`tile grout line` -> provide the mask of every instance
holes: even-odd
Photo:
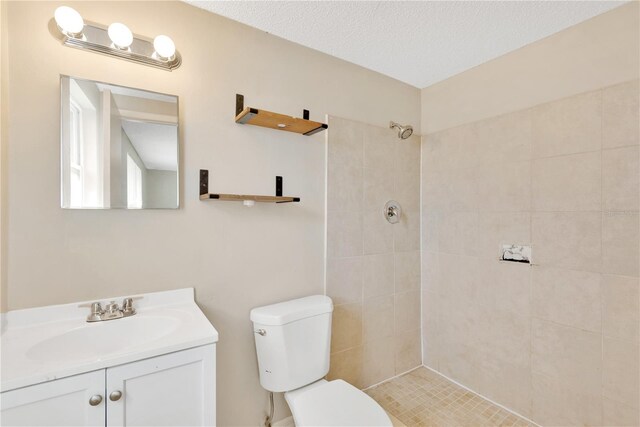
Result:
[[[603,177],[603,159],[604,149],[603,145],[604,139],[604,90],[600,89],[600,94],[600,178],[600,189],[601,193],[600,208],[600,275],[600,325],[601,336],[600,337],[601,350],[600,355],[600,423],[604,424],[604,343],[603,314],[603,286],[604,282],[602,273],[603,269],[603,245],[604,223],[604,214],[603,216],[604,206]]]
[[[529,127],[530,125],[529,134],[529,143],[530,173],[529,180],[530,178],[529,189],[530,196],[529,227],[529,237],[531,248],[531,263],[533,264],[535,259],[533,253],[534,248],[535,250],[533,226],[534,201],[533,188],[533,171],[534,129],[534,120],[533,116],[529,116]],[[529,327],[529,382],[530,394],[528,399],[530,413],[533,414],[533,405],[534,395],[532,391],[533,385],[533,368],[532,364],[533,354],[533,342],[534,338],[533,321],[534,286],[533,281],[533,270],[531,270],[529,276],[530,280],[529,297],[530,308]]]
[[[419,213],[420,217],[419,228],[419,265],[420,277],[419,281],[420,291],[420,360],[423,366],[425,362],[424,351],[424,312],[423,267],[423,216],[422,183],[424,162],[423,161],[423,137],[420,135],[420,158],[418,192],[419,190]]]
[[[324,269],[323,273],[324,277],[323,285],[324,289],[324,295],[328,296],[327,278],[328,264],[328,260],[329,256],[328,251],[328,229],[329,207],[328,201],[329,195],[329,153],[330,131],[327,131],[325,135],[325,159],[326,159],[324,167],[325,177],[324,189],[325,193],[324,210],[325,217],[324,220]],[[326,123],[330,123],[330,116],[326,113],[325,118]]]
[[[360,296],[361,310],[360,333],[360,344],[364,355],[364,330],[365,294],[364,289],[365,285],[364,280],[364,261],[365,257],[364,252],[364,228],[365,206],[365,166],[366,147],[365,130],[364,126],[359,126],[361,131],[360,138],[360,149],[362,158],[361,163],[362,173],[361,178],[362,182],[361,207],[360,219],[361,227],[361,240],[362,250],[358,257],[362,266],[360,281]]]
[[[398,326],[396,320],[397,309],[396,307],[397,295],[396,272],[396,259],[395,252],[396,254],[395,235],[395,231],[392,227],[391,232],[391,253],[393,264],[393,271],[392,275],[393,279],[393,321],[394,325],[393,332],[394,330],[392,343],[393,349],[393,361],[394,359],[393,373],[397,374],[398,357],[396,349],[397,349]],[[398,148],[394,144],[393,149],[392,169],[393,171],[393,181],[392,185],[393,191],[393,197],[395,198],[397,187],[395,169],[397,166],[397,156]]]

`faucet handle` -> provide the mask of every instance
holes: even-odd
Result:
[[[87,322],[94,322],[102,320],[102,315],[104,314],[104,310],[103,310],[101,305],[99,302],[95,302],[91,304],[91,311],[90,315],[86,318]]]
[[[133,307],[133,298],[126,298],[123,300],[122,307],[122,311],[125,316],[135,315],[136,311]]]
[[[104,311],[103,310],[100,302],[95,302],[91,304],[91,314],[100,314]]]

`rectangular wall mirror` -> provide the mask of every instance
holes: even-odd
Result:
[[[61,207],[73,209],[107,209],[111,208],[142,209],[159,208],[174,209],[179,207],[178,153],[178,98],[175,96],[65,76],[61,76]]]

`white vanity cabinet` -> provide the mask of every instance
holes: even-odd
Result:
[[[87,373],[42,383],[1,393],[1,426],[177,426],[215,426],[215,344],[210,344]]]
[[[99,370],[13,390],[5,392],[0,395],[0,403],[2,410],[0,420],[1,426],[105,426],[105,407],[103,399],[105,387],[105,370]],[[95,396],[100,396],[101,402],[94,406],[89,404],[90,399]]]
[[[101,301],[88,301],[11,311],[0,315],[0,340],[2,344],[2,356],[0,360],[0,426],[185,426],[214,426],[216,410],[216,346],[219,334],[195,302],[195,295],[192,287],[169,291],[114,297]],[[93,318],[91,307],[108,304],[119,310],[116,301],[133,302],[133,314],[110,320],[86,321]]]
[[[108,427],[119,426],[215,426],[215,345],[207,345],[106,369],[106,418]]]

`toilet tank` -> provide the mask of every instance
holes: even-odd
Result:
[[[264,389],[274,392],[284,392],[299,388],[321,379],[328,373],[329,365],[331,330],[331,321],[333,306],[331,299],[323,295],[317,295],[252,309],[249,317],[253,323],[256,348],[261,384]]]

